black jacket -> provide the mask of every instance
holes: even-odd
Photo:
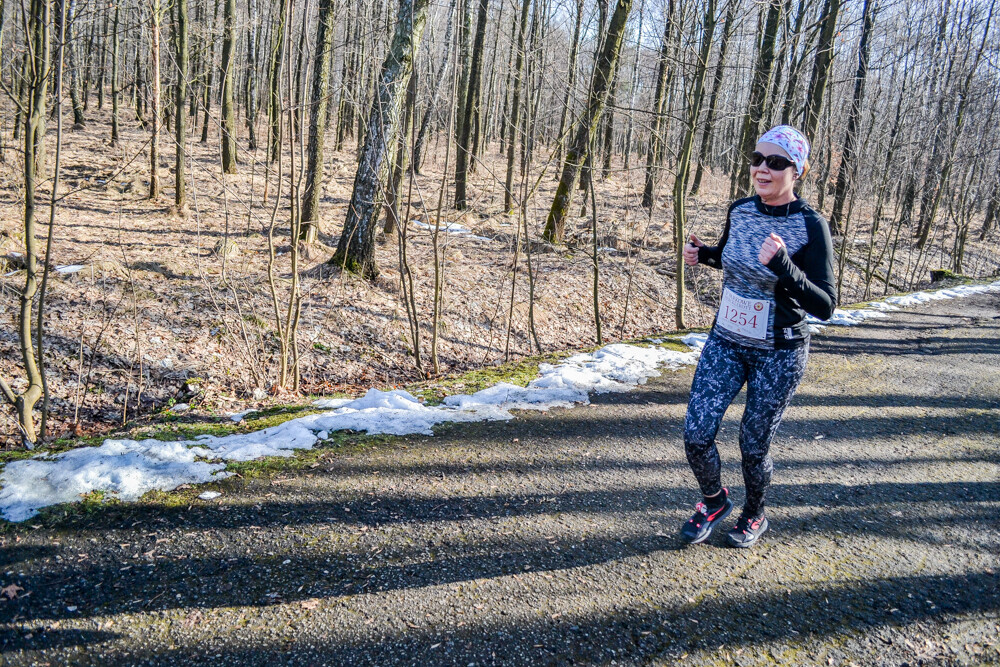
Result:
[[[828,320],[837,306],[837,295],[833,261],[834,257],[832,242],[827,221],[802,199],[780,206],[767,206],[756,196],[735,201],[729,209],[723,234],[716,246],[701,246],[698,255],[699,262],[715,268],[722,268],[722,254],[728,240],[732,215],[735,209],[747,210],[751,202],[757,215],[780,217],[785,219],[801,217],[807,236],[807,242],[790,257],[783,248],[765,266],[778,277],[774,289],[775,310],[774,321],[774,347],[778,349],[799,346],[808,339],[808,326],[805,319],[807,313],[821,320]]]

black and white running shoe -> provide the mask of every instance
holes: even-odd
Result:
[[[735,526],[727,535],[727,541],[732,546],[742,548],[747,548],[751,546],[768,530],[769,526],[767,518],[763,516],[757,517],[749,517],[742,513]]]
[[[696,544],[705,541],[710,535],[714,527],[727,516],[729,515],[733,508],[733,503],[729,498],[728,489],[722,489],[725,496],[725,502],[721,507],[709,509],[704,502],[699,502],[696,506],[695,514],[683,525],[680,531],[681,540],[690,544]]]

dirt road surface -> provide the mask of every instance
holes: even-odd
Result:
[[[596,396],[589,406],[522,416],[513,422],[450,426],[433,438],[415,437],[327,458],[316,468],[255,481],[240,493],[182,506],[143,504],[99,510],[59,525],[34,521],[5,529],[0,557],[0,665],[432,665],[663,664],[976,665],[1000,662],[1000,295],[987,294],[960,300],[935,302],[851,329],[831,328],[814,340],[806,378],[774,442],[775,475],[767,512],[773,529],[749,551],[726,548],[720,533],[701,546],[683,547],[675,533],[699,496],[684,458],[680,434],[692,370],[669,372],[631,393]],[[742,404],[731,409],[720,435],[725,481],[742,500],[736,437]]]

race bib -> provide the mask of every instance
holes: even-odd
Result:
[[[722,299],[716,321],[717,325],[746,337],[762,340],[766,339],[770,301],[766,300],[745,298],[738,295],[728,289],[724,289]]]

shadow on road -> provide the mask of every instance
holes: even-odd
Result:
[[[533,572],[578,568],[645,554],[683,548],[675,536],[675,523],[689,506],[691,488],[658,488],[607,491],[426,499],[402,496],[345,502],[272,502],[252,507],[241,506],[182,509],[146,507],[161,531],[170,527],[254,530],[308,524],[347,525],[368,530],[400,523],[455,522],[547,515],[555,518],[571,512],[607,518],[632,512],[648,516],[647,521],[666,519],[666,535],[654,528],[613,537],[580,538],[579,534],[539,538],[528,531],[498,540],[495,535],[462,543],[384,544],[377,553],[349,550],[331,552],[281,539],[267,555],[254,548],[252,556],[242,540],[227,538],[212,556],[191,557],[152,542],[135,544],[103,562],[51,562],[42,573],[23,578],[19,584],[32,595],[0,604],[0,622],[187,608],[258,606],[317,597],[324,598],[424,587]],[[769,494],[774,508],[798,508],[797,518],[787,518],[774,538],[790,542],[808,531],[861,535],[939,545],[937,533],[954,525],[954,512],[941,504],[962,503],[962,529],[980,532],[981,544],[967,543],[966,548],[1000,550],[994,509],[973,503],[994,501],[1000,494],[1000,482],[930,482],[922,483],[883,483],[848,486],[836,484],[776,484]],[[111,513],[94,521],[94,530],[135,526],[134,515],[119,523]],[[889,514],[891,507],[911,508],[916,503],[928,504],[903,519]],[[965,542],[961,534],[951,530],[951,543]],[[149,556],[137,559],[129,554],[148,550]],[[79,605],[79,610],[66,611],[67,600]]]
[[[672,661],[699,650],[715,651],[720,645],[760,648],[769,642],[794,641],[801,637],[862,636],[889,651],[891,642],[882,643],[879,631],[917,622],[944,619],[967,614],[996,614],[1000,609],[1000,576],[994,573],[976,572],[956,575],[910,576],[828,584],[779,592],[743,591],[738,585],[728,593],[691,603],[665,605],[657,609],[628,609],[592,616],[562,616],[554,618],[516,609],[514,617],[497,617],[456,628],[443,629],[418,617],[408,621],[405,631],[383,628],[379,640],[361,641],[339,640],[330,632],[321,640],[275,642],[268,638],[229,640],[217,637],[210,648],[194,645],[138,657],[147,665],[201,664],[214,655],[226,664],[315,664],[318,657],[326,664],[376,664],[405,658],[407,664],[452,664],[461,652],[462,664],[479,659],[488,664],[531,665],[579,663],[604,665],[615,659],[641,660],[656,659]],[[73,633],[70,638],[56,634],[55,641],[101,641],[107,633]],[[48,644],[50,632],[42,637]]]

